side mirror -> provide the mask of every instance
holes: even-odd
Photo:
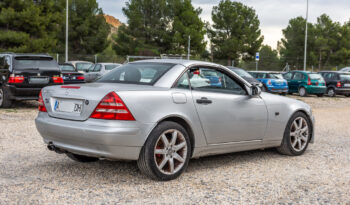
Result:
[[[251,91],[251,96],[259,96],[261,93],[262,92],[260,87],[257,85],[252,85],[250,89]]]

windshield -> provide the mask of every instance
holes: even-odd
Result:
[[[284,79],[282,75],[283,74],[277,73],[270,73],[269,76],[270,74],[270,78],[275,79]]]
[[[247,78],[254,78],[254,77],[244,70],[242,69],[235,69],[231,70],[233,71],[240,76],[244,78],[244,77]]]
[[[164,63],[131,63],[119,67],[104,75],[96,82],[120,83],[139,84],[152,85],[165,73],[172,67],[174,66],[174,64]]]
[[[58,66],[57,62],[51,57],[26,57],[22,56],[24,57],[15,57],[14,62],[14,69],[47,69],[58,70],[59,67]]]
[[[78,71],[85,71],[89,70],[89,68],[94,64],[90,63],[76,63],[76,67]]]
[[[105,70],[113,70],[115,68],[121,66],[118,64],[113,64],[111,65],[105,65]]]
[[[340,78],[341,80],[350,81],[350,74],[340,74]]]
[[[59,65],[59,66],[62,72],[63,71],[75,71],[75,68],[71,65]]]
[[[320,74],[312,73],[313,74],[308,74],[309,78],[312,79],[322,79],[322,76]]]

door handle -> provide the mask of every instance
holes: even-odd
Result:
[[[195,101],[199,104],[211,104],[212,102],[212,101],[205,97],[200,98],[202,99],[198,99]]]

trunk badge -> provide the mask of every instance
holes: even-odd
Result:
[[[89,105],[89,100],[86,100],[85,103],[87,105]]]

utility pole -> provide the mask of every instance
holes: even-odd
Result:
[[[68,16],[69,4],[68,0],[66,0],[66,32],[65,47],[65,61],[68,62]]]
[[[191,38],[192,37],[188,36],[188,49],[187,60],[191,59],[190,58],[190,44]]]
[[[306,24],[305,28],[306,26],[305,33],[305,39],[304,54],[304,71],[306,71],[306,67],[307,55],[307,45],[308,29],[308,12],[309,4],[309,0],[307,0],[306,18]]]

